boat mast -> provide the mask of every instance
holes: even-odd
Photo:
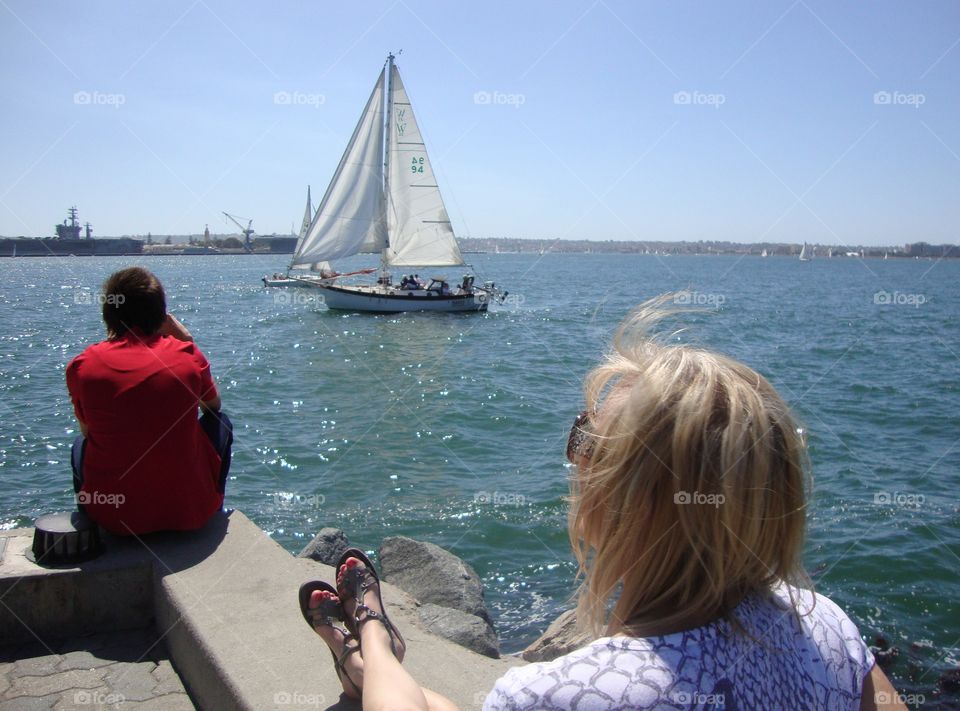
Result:
[[[384,186],[384,218],[386,218],[386,210],[390,210],[389,201],[389,177],[392,107],[392,70],[395,57],[392,52],[388,54],[387,62],[385,88],[386,96],[386,120],[383,164]],[[390,241],[389,229],[386,229],[386,245],[381,252],[381,262],[380,269],[384,274],[387,270],[387,253],[389,249]],[[389,219],[385,223],[389,226]]]

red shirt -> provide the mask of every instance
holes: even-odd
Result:
[[[88,427],[83,467],[83,484],[78,499],[92,518],[110,532],[123,535],[146,533],[161,530],[190,530],[200,528],[222,506],[223,496],[216,491],[221,459],[200,427],[197,414],[198,403],[215,398],[218,392],[210,374],[208,361],[195,344],[160,335],[142,336],[130,331],[122,337],[93,344],[69,363],[65,375],[77,418]]]

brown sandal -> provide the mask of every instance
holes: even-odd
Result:
[[[399,631],[386,614],[380,587],[380,580],[370,559],[360,549],[350,548],[341,556],[336,568],[338,575],[338,591],[341,601],[352,599],[357,601],[353,616],[344,615],[343,621],[349,631],[359,642],[360,638],[359,631],[360,625],[369,620],[376,620],[382,623],[389,634],[392,652],[398,661],[402,662],[406,648],[405,642]],[[371,588],[375,588],[382,614],[364,605],[364,597]],[[340,577],[340,570],[345,565],[348,558],[355,558],[364,564],[364,568],[348,568]]]
[[[350,677],[345,668],[345,661],[350,655],[360,650],[358,636],[349,631],[335,625],[335,622],[344,621],[343,610],[340,602],[325,598],[318,607],[312,608],[308,607],[313,591],[323,591],[338,595],[337,590],[327,583],[322,581],[308,581],[301,586],[299,592],[299,599],[301,611],[304,618],[314,631],[321,626],[329,626],[344,633],[344,650],[339,657],[330,649],[338,675],[341,680],[346,679],[355,691],[358,697],[362,696],[362,690]],[[351,647],[346,645],[355,639],[357,644]]]

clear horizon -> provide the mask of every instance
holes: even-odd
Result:
[[[960,202],[955,199],[960,175],[960,84],[960,7],[953,3],[780,2],[715,6],[689,3],[569,2],[464,6],[402,0],[370,3],[364,10],[280,2],[267,7],[194,0],[157,5],[5,2],[1,8],[0,51],[9,69],[0,80],[6,100],[0,127],[8,138],[0,187],[0,235],[49,236],[73,204],[97,236],[191,234],[233,232],[222,211],[250,218],[258,235],[287,234],[300,223],[308,183],[316,204],[326,188],[388,51],[393,50],[423,130],[458,237],[516,236],[512,239],[766,242],[888,246],[917,242],[956,244]]]

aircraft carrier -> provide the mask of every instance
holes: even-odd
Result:
[[[77,216],[77,207],[69,208],[67,219],[55,226],[56,236],[45,238],[28,238],[24,237],[0,239],[0,257],[55,256],[103,256],[138,255],[143,253],[143,241],[125,237],[96,239],[92,235],[92,225],[88,222],[81,226]],[[82,229],[85,236],[80,237]]]

